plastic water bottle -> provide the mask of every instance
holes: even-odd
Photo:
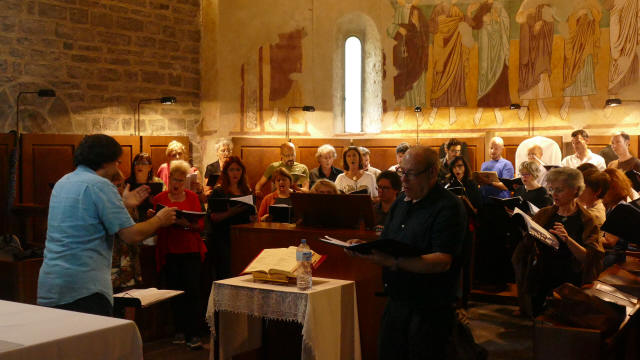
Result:
[[[296,254],[296,258],[298,265],[296,273],[296,285],[299,290],[307,290],[311,289],[312,285],[312,253],[310,248],[305,239],[301,239],[301,243],[297,248]]]

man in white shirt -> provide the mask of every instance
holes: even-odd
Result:
[[[571,142],[574,149],[575,153],[564,158],[560,164],[564,167],[576,168],[580,165],[587,162],[596,166],[601,171],[605,170],[606,166],[604,158],[599,155],[592,153],[588,148],[589,135],[585,130],[581,129],[580,130],[576,130],[571,134],[572,140]]]

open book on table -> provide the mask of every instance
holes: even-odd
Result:
[[[151,305],[165,300],[183,293],[183,291],[177,290],[160,290],[156,288],[148,288],[146,289],[133,289],[116,294],[114,294],[114,300],[121,303],[126,306],[147,307]]]
[[[320,240],[333,245],[339,246],[351,251],[363,254],[370,254],[374,250],[376,250],[397,257],[413,257],[423,255],[425,251],[406,243],[391,239],[379,239],[357,244],[348,244],[347,242],[327,236],[323,236]]]
[[[298,267],[296,256],[297,247],[291,246],[287,248],[277,248],[263,249],[257,257],[243,270],[241,274],[253,273],[253,279],[287,283],[291,279],[296,277],[295,273]],[[324,260],[326,256],[318,254],[312,250],[312,264],[314,269],[318,267]]]
[[[546,229],[537,223],[528,215],[520,209],[516,207],[512,216],[513,217],[520,217],[524,220],[525,228],[529,235],[533,237],[541,242],[546,245],[558,250],[560,245],[559,241],[556,236],[547,231]]]

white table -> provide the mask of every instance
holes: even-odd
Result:
[[[313,288],[308,291],[300,291],[293,285],[284,285],[259,282],[254,282],[251,274],[214,282],[211,291],[207,312],[207,320],[215,336],[214,312],[219,311],[219,359],[229,359],[234,355],[260,347],[261,335],[261,318],[295,321],[302,324],[303,345],[301,351],[302,359],[320,359],[325,360],[350,359],[359,360],[361,356],[355,284],[351,281],[320,278],[313,277]],[[215,352],[212,339],[211,358]]]
[[[62,359],[66,360],[73,359],[142,359],[142,341],[136,325],[131,321],[25,304],[5,301],[0,301],[0,360],[10,360],[45,359],[49,360]]]

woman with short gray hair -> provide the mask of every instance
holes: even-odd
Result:
[[[552,205],[553,201],[545,188],[537,181],[540,173],[540,167],[536,161],[523,161],[520,165],[518,170],[524,186],[519,187],[515,192],[515,196],[519,196],[524,200],[529,202],[538,208],[546,207]]]
[[[318,147],[316,154],[316,159],[318,162],[319,166],[311,170],[309,176],[311,188],[319,179],[326,179],[332,182],[334,182],[343,171],[333,166],[333,163],[337,157],[337,153],[334,147],[329,144],[325,144]]]
[[[544,301],[554,288],[567,282],[579,287],[596,279],[603,266],[604,251],[598,239],[599,231],[591,215],[577,203],[577,199],[585,187],[582,173],[576,169],[568,168],[558,168],[550,171],[546,176],[553,199],[553,205],[539,210],[532,219],[556,236],[561,246],[557,251],[550,247],[539,243],[529,237],[525,237],[516,248],[512,257],[522,310],[533,316],[539,315],[543,310]],[[539,267],[534,269],[530,268],[532,255],[537,253]],[[539,279],[535,284],[526,284],[531,278],[532,270]]]

